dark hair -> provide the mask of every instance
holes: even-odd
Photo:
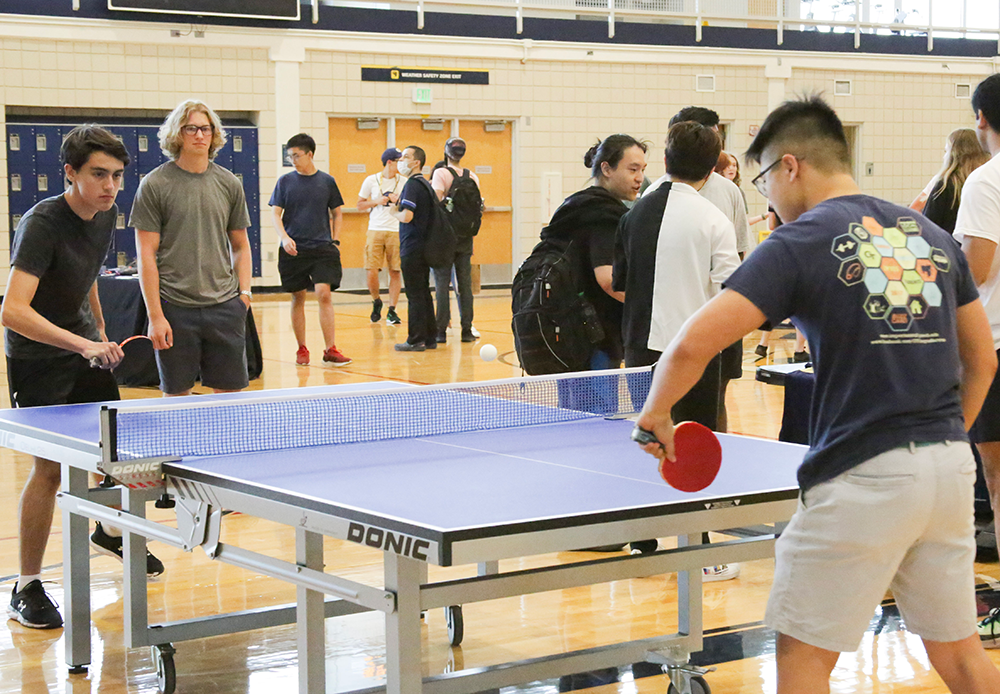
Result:
[[[783,150],[780,154],[789,154],[808,159],[812,166],[822,171],[843,173],[850,170],[850,152],[842,122],[831,107],[818,94],[786,101],[768,115],[751,144],[745,156],[747,162],[760,163],[764,151],[770,147]]]
[[[710,128],[718,126],[720,119],[718,113],[714,110],[702,107],[690,106],[682,109],[670,119],[669,126],[673,126],[677,123],[685,121],[693,121]]]
[[[994,131],[1000,132],[1000,74],[993,74],[981,81],[977,86],[972,96],[971,103],[974,114],[981,111],[986,121]]]
[[[103,152],[119,160],[126,166],[130,163],[130,156],[127,149],[122,142],[109,131],[95,124],[85,124],[73,128],[66,137],[61,145],[60,154],[62,162],[78,172],[85,165],[93,152]]]
[[[591,169],[593,179],[600,179],[603,174],[601,165],[606,162],[613,169],[617,167],[626,150],[634,146],[638,147],[645,153],[647,149],[647,145],[626,134],[614,134],[596,143],[584,154],[584,165]]]
[[[424,150],[420,147],[415,145],[410,145],[405,148],[413,151],[413,156],[420,164],[421,169],[425,166],[426,162],[426,154]]]
[[[714,169],[722,149],[721,137],[712,129],[694,121],[681,121],[671,126],[667,134],[665,151],[666,171],[671,177],[687,181],[700,181],[706,178]]]
[[[310,153],[315,153],[316,149],[316,144],[314,139],[306,133],[300,133],[291,137],[288,141],[286,146],[289,150],[294,147]]]

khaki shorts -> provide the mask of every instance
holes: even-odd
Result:
[[[855,652],[887,589],[893,592],[908,631],[928,640],[947,642],[960,640],[976,634],[973,496],[975,464],[969,443],[912,444],[879,455],[833,479],[807,490],[790,524],[777,541],[774,581],[764,620],[769,627],[813,646],[836,652]]]
[[[365,269],[372,270],[378,270],[385,268],[395,272],[400,272],[399,232],[369,230],[367,232],[365,250]]]

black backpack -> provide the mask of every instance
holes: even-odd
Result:
[[[522,264],[512,282],[512,328],[516,350],[522,369],[529,375],[560,373],[586,370],[595,345],[605,337],[593,305],[577,289],[573,243],[550,238],[542,240]]]
[[[437,195],[430,183],[424,177],[416,177],[429,193],[432,203],[429,225],[426,234],[424,249],[424,259],[431,268],[450,267],[454,262],[457,240],[448,214],[445,209],[444,203],[438,199]]]
[[[460,177],[451,166],[445,166],[453,177],[453,181],[443,201],[457,239],[470,238],[476,236],[481,226],[484,207],[479,188],[476,182],[471,176],[469,170],[465,169]]]

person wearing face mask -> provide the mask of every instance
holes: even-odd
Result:
[[[555,212],[549,224],[541,231],[541,240],[573,241],[578,289],[595,310],[604,333],[604,339],[596,345],[590,360],[590,369],[617,368],[624,358],[621,334],[623,292],[616,292],[612,288],[615,231],[621,218],[628,210],[623,201],[634,201],[643,183],[647,145],[628,135],[615,134],[589,148],[584,157],[584,164],[591,169],[593,185],[569,196]]]

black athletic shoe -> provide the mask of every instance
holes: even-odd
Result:
[[[436,337],[436,342],[439,344],[445,344],[447,340],[447,336],[446,332],[439,332]]]
[[[383,303],[381,299],[374,299],[373,302],[373,306],[372,311],[370,315],[370,319],[372,323],[376,323],[380,320]]]
[[[639,554],[650,554],[656,552],[658,548],[658,542],[655,538],[651,540],[635,541],[630,543],[630,553],[634,555]]]
[[[461,335],[461,342],[468,343],[475,342],[477,338],[471,331],[463,331]]]
[[[40,581],[36,579],[32,581],[20,591],[16,593],[17,585],[12,591],[12,596],[7,611],[9,618],[17,621],[25,627],[40,629],[54,629],[63,626],[63,620],[56,606],[50,596],[45,592]]]
[[[100,553],[123,561],[123,538],[110,536],[103,529],[102,525],[98,522],[95,530],[90,539],[91,545]],[[147,577],[153,577],[161,575],[164,571],[164,564],[147,549]]]
[[[401,325],[401,320],[397,314],[394,307],[390,306],[387,311],[386,318],[386,323],[390,325]]]
[[[795,363],[807,363],[811,361],[811,355],[806,351],[799,352],[794,352],[792,362]]]
[[[395,351],[406,352],[423,352],[426,348],[424,342],[413,343],[405,342],[403,343],[397,343],[394,347]]]

